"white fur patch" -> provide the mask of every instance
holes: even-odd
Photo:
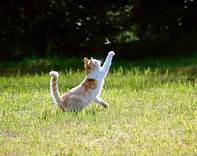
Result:
[[[51,71],[49,74],[50,76],[58,78],[56,77],[59,77],[59,73],[56,71]]]

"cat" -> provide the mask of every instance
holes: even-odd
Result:
[[[50,83],[50,92],[53,99],[56,104],[64,111],[81,111],[93,101],[101,105],[105,108],[108,108],[109,106],[100,96],[101,92],[104,82],[105,77],[106,77],[112,62],[112,59],[115,54],[112,50],[108,54],[102,67],[101,68],[101,63],[99,60],[93,59],[91,56],[91,60],[85,57],[84,58],[85,78],[84,79],[79,85],[66,92],[62,97],[59,95],[58,86],[58,81],[59,73],[56,71],[51,71],[50,74],[51,78]]]

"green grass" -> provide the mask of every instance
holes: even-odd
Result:
[[[123,62],[115,60],[110,73],[106,79],[103,91],[102,96],[110,105],[110,109],[106,110],[94,103],[81,112],[63,112],[58,108],[54,106],[49,93],[49,78],[48,74],[40,72],[37,74],[25,74],[21,76],[20,72],[11,76],[0,76],[0,155],[25,155],[55,155],[57,156],[64,155],[136,155],[197,155],[197,69],[195,65],[197,61],[197,57],[193,58],[185,59],[167,62],[165,59],[158,61],[151,60],[137,61],[133,62],[127,61]],[[84,75],[81,70],[68,70],[61,68],[61,72],[59,85],[61,93],[76,85],[82,80]],[[16,71],[16,68],[10,68],[9,75],[12,69]],[[37,68],[33,65],[32,68]],[[53,67],[49,65],[48,68]]]

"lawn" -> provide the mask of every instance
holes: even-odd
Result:
[[[110,108],[106,110],[94,102],[82,112],[63,112],[57,107],[53,103],[49,93],[49,82],[50,78],[46,71],[52,68],[58,69],[61,65],[61,70],[59,86],[61,94],[77,84],[84,78],[82,61],[75,69],[68,68],[59,62],[59,65],[54,66],[46,63],[46,68],[42,65],[35,66],[30,64],[34,61],[26,61],[20,64],[28,64],[22,69],[17,69],[15,65],[8,65],[6,70],[6,64],[0,64],[2,72],[9,71],[7,75],[0,76],[0,155],[6,156],[49,155],[110,155],[161,155],[197,155],[197,56],[186,59],[169,59],[155,60],[155,59],[139,61],[119,61],[115,60],[113,64],[104,86],[102,97],[110,104]],[[31,66],[34,72],[22,74],[23,70],[31,69]],[[36,75],[36,67],[39,71]],[[40,62],[47,62],[45,59]],[[72,68],[72,60],[70,64]]]

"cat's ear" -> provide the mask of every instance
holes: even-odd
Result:
[[[90,62],[93,63],[93,57],[91,57]]]
[[[84,57],[84,63],[87,64],[88,64],[89,61],[88,58]]]

